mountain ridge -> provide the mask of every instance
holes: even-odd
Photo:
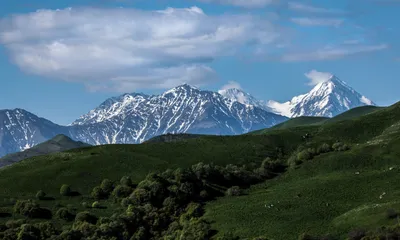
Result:
[[[129,93],[107,99],[97,107],[80,117],[69,126],[62,126],[23,110],[3,110],[0,115],[0,129],[0,156],[10,153],[22,151],[47,140],[60,133],[70,137],[75,140],[94,145],[128,143],[140,143],[155,136],[170,133],[180,133],[226,135],[235,135],[270,127],[286,120],[286,117],[269,112],[264,109],[230,100],[215,92],[200,89],[184,84],[168,90],[159,95],[148,95],[141,93]],[[21,119],[20,123],[15,119]]]
[[[316,85],[312,90],[305,94],[302,94],[294,97],[289,101],[281,103],[271,100],[267,102],[267,106],[272,112],[289,117],[310,116],[333,117],[352,108],[361,106],[370,105],[376,106],[376,104],[361,94],[356,91],[345,82],[334,75],[332,75],[329,79]]]

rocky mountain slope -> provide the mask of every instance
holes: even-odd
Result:
[[[275,113],[290,117],[311,116],[332,117],[356,107],[368,105],[374,105],[376,104],[356,91],[343,81],[333,75],[330,79],[324,82],[317,84],[311,91],[306,94],[300,95],[293,98],[289,102],[281,103],[274,101],[268,101],[267,105],[267,109]]]

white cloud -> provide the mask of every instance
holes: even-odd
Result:
[[[300,17],[291,18],[291,21],[299,25],[304,26],[333,26],[337,27],[341,25],[344,21],[343,19],[331,18],[318,18]]]
[[[339,14],[346,13],[345,11],[338,9],[334,9],[317,7],[310,5],[305,4],[297,2],[289,2],[288,4],[288,8],[291,10],[299,11],[303,12],[318,13],[326,13]]]
[[[313,86],[326,81],[330,79],[331,78],[333,74],[328,72],[320,72],[316,70],[312,70],[309,72],[304,74],[310,81],[308,84]]]
[[[183,82],[190,84],[196,84],[216,78],[216,73],[205,64],[220,56],[232,55],[240,51],[244,46],[265,47],[276,42],[280,35],[279,31],[267,20],[249,15],[207,15],[198,7],[179,9],[169,8],[159,11],[149,11],[119,8],[113,9],[102,9],[88,8],[53,10],[40,10],[32,13],[16,15],[0,20],[0,41],[9,51],[14,62],[23,70],[34,74],[62,80],[82,82],[93,90],[107,88],[124,92],[141,87],[167,88]]]
[[[252,8],[257,8],[264,7],[268,5],[272,4],[279,1],[280,0],[200,0],[198,1],[209,3],[216,3],[226,5],[230,5],[239,7]]]
[[[242,89],[241,85],[237,82],[233,81],[229,81],[228,83],[222,86],[220,90],[224,90],[236,88],[235,89],[243,90]]]
[[[378,45],[361,45],[341,46],[325,48],[313,51],[293,53],[287,53],[281,56],[281,60],[286,62],[307,61],[330,60],[338,59],[347,56],[356,54],[365,53],[383,50],[388,48],[388,45],[384,44]]]

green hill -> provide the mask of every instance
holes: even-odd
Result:
[[[189,139],[198,138],[203,136],[207,136],[208,135],[196,134],[180,133],[182,134],[167,134],[156,136],[144,142],[145,143],[167,142],[175,142],[184,140]]]
[[[0,199],[4,199],[4,203],[0,203],[0,211],[7,213],[0,221],[0,231],[2,222],[15,218],[21,218],[26,208],[17,213],[12,213],[13,199],[33,199],[38,190],[44,190],[52,200],[39,200],[41,206],[46,207],[54,213],[63,206],[75,213],[86,210],[98,216],[121,216],[96,223],[99,230],[102,223],[115,230],[114,234],[126,232],[127,236],[152,234],[153,239],[163,239],[160,233],[167,239],[207,239],[211,231],[207,228],[209,222],[219,237],[225,234],[225,240],[229,234],[249,239],[262,235],[270,239],[298,239],[299,234],[306,232],[313,235],[331,234],[338,239],[344,239],[350,230],[361,228],[372,230],[382,226],[397,224],[392,212],[400,209],[400,188],[398,184],[400,177],[400,102],[390,107],[375,110],[367,114],[345,120],[265,130],[239,136],[201,136],[183,141],[163,142],[157,141],[134,145],[107,145],[77,149],[30,158],[0,170]],[[109,179],[118,183],[122,176],[130,176],[134,184],[139,184],[126,200],[111,197],[98,200],[102,208],[85,208],[81,202],[93,202],[108,188],[106,182],[97,188],[103,179]],[[53,222],[57,225],[71,226],[81,233],[87,231],[94,240],[96,226],[84,225],[78,220],[71,222],[63,222],[54,217]],[[61,184],[69,184],[77,196],[60,197]],[[132,230],[117,224],[118,221],[145,221]],[[225,191],[229,195],[240,195],[237,188],[229,188],[237,185],[246,192],[241,196],[221,196]],[[201,205],[187,205],[191,200]],[[64,234],[75,234],[73,228]],[[144,213],[142,220],[137,220],[139,215]],[[205,203],[205,214],[200,210]],[[178,168],[191,168],[187,172]],[[123,203],[133,201],[129,207]],[[200,161],[205,164],[192,166]],[[159,174],[148,174],[158,170]],[[28,217],[28,222],[36,222]],[[160,224],[164,220],[166,225]]]
[[[288,128],[301,126],[308,125],[316,125],[324,123],[325,121],[329,119],[330,118],[322,117],[310,117],[307,116],[303,117],[299,117],[290,119],[284,122],[269,128],[271,130]]]
[[[357,107],[349,110],[332,118],[326,121],[329,122],[334,122],[339,121],[352,119],[374,112],[383,108],[384,107],[368,106],[364,106],[360,107]]]
[[[24,159],[36,156],[46,155],[46,154],[65,151],[70,149],[86,147],[91,146],[91,145],[81,142],[72,140],[72,139],[64,135],[60,134],[49,140],[37,145],[33,146],[33,147],[18,153],[9,154],[1,158],[0,159],[0,168],[20,161]]]

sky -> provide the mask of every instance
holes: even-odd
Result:
[[[68,124],[97,106],[110,97],[132,92],[158,94],[173,87],[185,83],[213,91],[232,86],[239,88],[262,100],[288,101],[294,96],[308,92],[312,87],[333,74],[379,105],[388,106],[400,100],[400,25],[400,0],[206,0],[44,0],[38,1],[22,0],[0,2],[0,109],[22,108],[61,125]]]

